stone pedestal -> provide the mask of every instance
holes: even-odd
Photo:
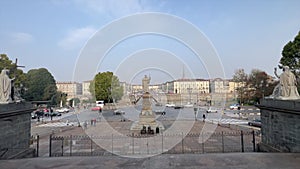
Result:
[[[29,154],[33,152],[30,148],[30,141],[31,133],[30,135],[31,125],[31,112],[33,111],[32,104],[28,103],[13,103],[7,104],[0,105],[0,155],[1,155],[0,159],[21,158],[28,155],[32,157],[33,154]]]
[[[269,151],[292,152],[300,152],[300,100],[283,100],[263,99],[258,107],[260,108],[261,114],[262,125],[261,129],[262,135],[262,143],[260,146],[263,151]]]
[[[141,113],[139,115],[139,121],[134,122],[131,127],[131,130],[134,131],[138,131],[142,130],[143,126],[144,126],[148,127],[149,125],[152,129],[156,130],[154,129],[159,126],[160,130],[164,130],[162,124],[158,124],[156,121],[155,113],[152,110],[151,103],[152,97],[150,93],[147,92],[143,94],[142,98],[143,100]]]

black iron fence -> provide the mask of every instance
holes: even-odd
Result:
[[[137,155],[168,154],[197,153],[216,153],[239,152],[254,152],[258,150],[256,146],[260,141],[260,131],[251,131],[247,132],[243,131],[238,131],[236,132],[204,133],[174,134],[143,135],[129,135],[125,136],[121,135],[93,136],[76,136],[72,135],[68,136],[60,136],[50,135],[49,156],[91,156],[110,155],[114,154],[121,155]]]

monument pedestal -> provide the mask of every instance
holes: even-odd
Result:
[[[300,100],[281,100],[267,99],[263,99],[257,107],[260,108],[262,125],[261,129],[262,137],[262,143],[260,146],[260,150],[270,152],[274,151],[287,152],[300,152]]]
[[[150,93],[146,92],[147,93],[144,93],[142,97],[143,99],[142,110],[140,114],[139,115],[139,121],[134,122],[131,127],[131,130],[134,131],[141,131],[145,125],[146,128],[148,128],[150,125],[151,129],[155,130],[157,126],[158,127],[160,128],[160,132],[162,130],[164,130],[164,128],[162,124],[157,122],[156,120],[155,113],[154,114],[152,110],[151,103],[152,97]]]
[[[31,128],[31,112],[34,110],[31,103],[21,102],[23,103],[19,103],[5,104],[0,105],[0,131],[1,135],[0,140],[1,155],[0,159],[22,158],[25,157],[35,157],[34,150],[30,148]]]

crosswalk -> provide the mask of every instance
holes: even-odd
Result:
[[[53,122],[55,123],[50,123],[40,124],[36,126],[39,127],[59,127],[74,126],[78,124],[75,122],[68,122],[70,123],[62,122]]]
[[[248,121],[236,119],[207,119],[205,120],[216,124],[248,124]]]

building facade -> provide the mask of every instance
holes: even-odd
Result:
[[[75,98],[82,95],[83,94],[82,83],[72,82],[58,82],[56,83],[57,89],[57,90],[63,93],[66,93],[67,94],[67,98],[70,99]]]
[[[196,93],[201,94],[210,93],[210,91],[209,84],[210,84],[209,80],[199,79],[178,79],[180,80],[175,80],[174,83],[173,93],[178,94],[183,94]]]

